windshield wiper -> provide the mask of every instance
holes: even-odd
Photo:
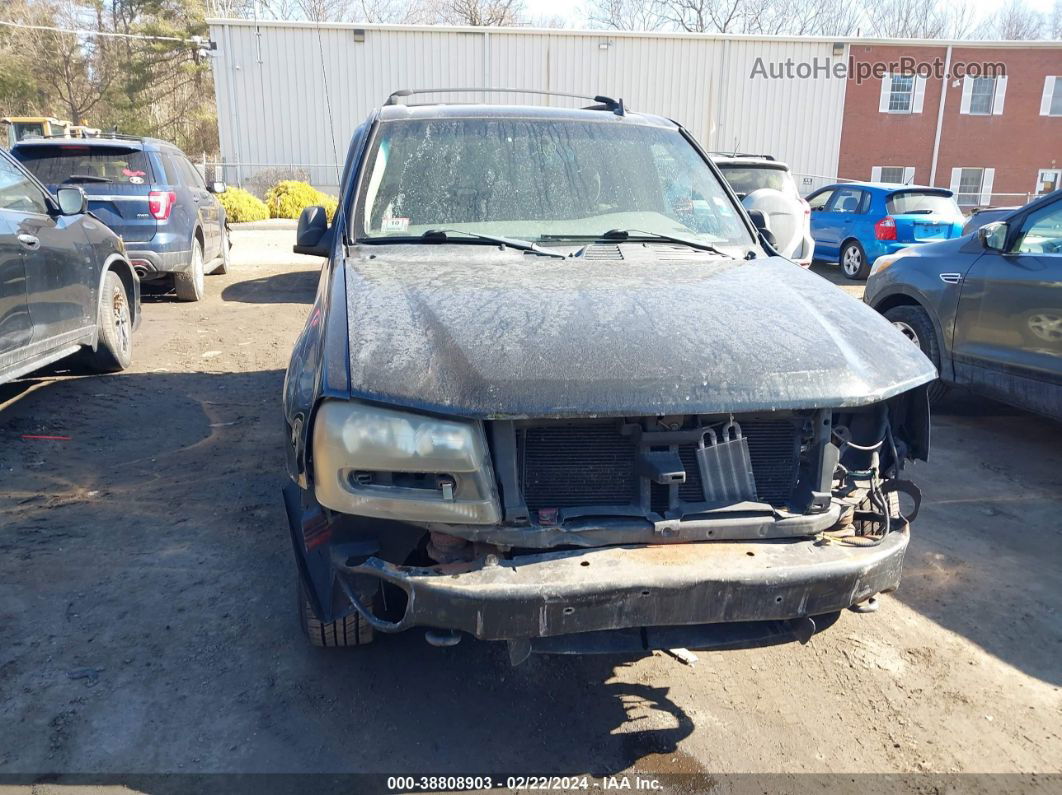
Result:
[[[709,244],[677,237],[669,235],[634,229],[611,229],[601,234],[599,238],[609,240],[619,240],[629,242],[664,241],[687,246],[697,249],[717,254],[724,257],[734,259],[734,257]]]
[[[735,257],[709,244],[668,235],[633,229],[625,230],[613,229],[597,235],[543,234],[541,240],[616,240],[626,242],[669,242],[720,255],[728,258],[735,259]]]
[[[567,259],[566,255],[560,252],[543,247],[534,242],[498,236],[488,235],[465,230],[440,228],[427,230],[419,236],[391,236],[362,238],[357,241],[363,243],[383,244],[392,243],[396,244],[423,241],[434,243],[443,243],[448,241],[451,234],[467,236],[472,239],[464,242],[482,241],[504,246],[521,251],[527,251],[546,256]]]
[[[62,181],[63,183],[82,182],[105,183],[109,183],[113,181],[109,178],[93,175],[72,174]]]

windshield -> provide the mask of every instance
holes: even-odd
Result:
[[[11,152],[43,183],[52,186],[67,183],[110,182],[132,184],[151,182],[149,160],[143,151],[126,147],[93,147],[78,145],[54,145],[20,146]]]
[[[756,190],[764,188],[776,190],[788,195],[799,196],[796,185],[790,173],[784,169],[771,167],[742,167],[727,165],[720,165],[723,174],[739,197],[743,198],[748,194]]]
[[[887,212],[892,215],[917,214],[932,214],[952,216],[957,218],[962,217],[962,213],[952,197],[941,193],[907,191],[890,195],[887,200]]]
[[[511,117],[384,121],[368,158],[368,168],[357,212],[359,238],[416,237],[429,230],[441,228],[531,240],[597,237],[610,230],[630,230],[630,236],[668,235],[716,246],[752,246],[752,238],[729,198],[707,164],[679,132],[607,120],[599,121],[540,120]]]

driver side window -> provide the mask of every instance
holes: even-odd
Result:
[[[807,200],[811,211],[823,210],[835,191],[827,190],[813,196]]]
[[[1032,254],[1048,256],[1062,256],[1062,201],[1058,201],[1031,214],[1025,219],[1013,251],[1020,254]]]
[[[46,214],[48,210],[48,205],[40,189],[16,167],[4,158],[0,156],[0,210],[7,210],[25,213],[33,213]]]

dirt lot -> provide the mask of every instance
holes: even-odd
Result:
[[[133,370],[111,377],[86,377],[57,370],[0,389],[0,773],[301,772],[608,774],[632,770],[650,772],[1062,772],[1062,425],[970,398],[951,399],[935,416],[933,461],[912,471],[926,494],[900,589],[873,615],[848,614],[809,645],[702,655],[692,668],[662,654],[640,658],[535,657],[513,670],[502,646],[467,641],[452,649],[431,649],[417,631],[383,639],[368,650],[312,650],[300,637],[294,608],[293,571],[280,494],[283,478],[280,397],[283,369],[316,287],[318,261],[288,256],[291,232],[239,231],[233,272],[208,279],[208,299],[193,306],[158,297],[146,299]],[[23,440],[23,433],[68,436],[68,441]]]

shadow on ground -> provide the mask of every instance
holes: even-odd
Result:
[[[922,510],[915,523],[898,598],[945,628],[963,636],[1014,667],[1053,685],[1062,685],[1062,614],[1058,610],[1058,595],[1062,588],[1062,424],[954,389],[934,408],[933,445],[929,463],[914,465],[907,474],[924,490]]]
[[[381,638],[366,650],[318,650],[303,642],[296,618],[294,572],[281,498],[284,435],[277,402],[284,373],[274,370],[235,374],[134,374],[19,383],[3,388],[9,406],[0,414],[0,471],[5,472],[0,504],[0,669],[6,695],[0,706],[0,771],[156,772],[181,770],[473,772],[468,766],[478,757],[474,772],[604,774],[622,770],[647,756],[670,753],[693,731],[693,720],[669,698],[669,687],[616,681],[614,672],[631,661],[621,657],[535,657],[513,670],[504,646],[468,641],[448,650],[428,647],[419,631]],[[67,441],[24,441],[22,433],[67,436]]]
[[[320,269],[304,269],[306,270],[288,271],[258,278],[241,281],[227,286],[222,292],[222,300],[227,301],[261,304],[280,303],[312,303],[321,273]]]

